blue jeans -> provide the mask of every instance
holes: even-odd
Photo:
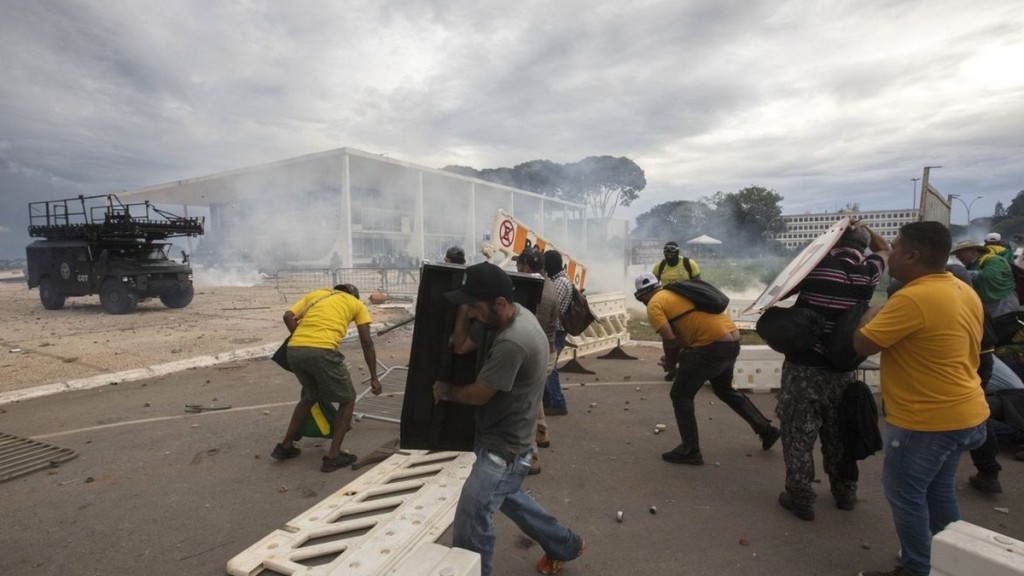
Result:
[[[930,572],[931,537],[961,517],[954,484],[956,472],[962,452],[976,448],[986,439],[986,426],[984,422],[972,428],[942,432],[917,432],[886,423],[886,441],[882,478],[885,494],[892,511],[894,523],[902,548],[903,567],[914,576],[928,576]]]
[[[555,560],[570,560],[578,556],[583,540],[547,512],[520,487],[529,470],[532,450],[518,456],[506,456],[477,447],[475,463],[463,487],[457,507],[453,525],[453,546],[477,552],[481,555],[482,576],[489,576],[492,571],[495,536],[494,527],[494,513],[499,509],[508,517],[529,537],[539,543],[549,558]]]
[[[546,381],[543,396],[543,406],[546,408],[565,409],[567,407],[566,400],[562,392],[560,385],[560,380],[557,367],[558,357],[565,346],[567,332],[558,330],[555,334],[554,343],[556,355],[554,366]]]

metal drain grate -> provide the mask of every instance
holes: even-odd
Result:
[[[38,441],[19,437],[0,432],[0,483],[39,470],[76,458],[77,453],[73,450]]]

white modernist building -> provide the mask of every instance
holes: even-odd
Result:
[[[895,239],[901,226],[908,223],[918,221],[918,209],[895,209],[893,210],[865,211],[848,211],[797,214],[782,216],[786,228],[784,232],[776,234],[773,238],[788,249],[801,249],[823,233],[842,217],[848,217],[861,220],[884,238],[890,242]]]
[[[422,261],[440,261],[448,247],[458,244],[472,261],[481,243],[489,241],[499,208],[530,226],[535,232],[565,250],[582,255],[587,251],[587,228],[582,205],[349,148],[342,148],[260,165],[119,193],[122,202],[148,201],[170,207],[184,207],[185,214],[207,213],[207,230],[195,252],[196,261],[267,266],[321,266],[333,268],[365,267],[386,261],[393,265],[415,265]]]

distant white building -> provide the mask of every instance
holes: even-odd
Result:
[[[895,239],[901,226],[908,223],[918,221],[918,209],[895,209],[893,210],[863,211],[850,211],[794,214],[781,216],[785,224],[785,231],[775,235],[773,239],[779,242],[788,249],[798,249],[804,247],[824,232],[836,222],[846,216],[864,221],[868,226],[890,242]]]

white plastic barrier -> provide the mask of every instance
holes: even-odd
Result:
[[[1024,542],[980,527],[964,521],[958,521],[949,525],[932,539],[931,576],[1024,576]]]
[[[320,576],[372,576],[382,574],[421,576],[444,574],[458,576],[480,574],[479,555],[433,544],[452,523],[459,494],[475,459],[474,453],[407,451],[393,455],[307,511],[227,562],[227,573],[237,576],[252,576],[266,570],[285,575]]]
[[[625,295],[620,292],[587,295],[589,306],[597,318],[580,336],[568,336],[567,341],[570,345],[562,354],[562,360],[574,357],[571,352],[575,349],[575,356],[581,356],[612,349],[630,340],[628,325],[629,316],[625,304]]]

